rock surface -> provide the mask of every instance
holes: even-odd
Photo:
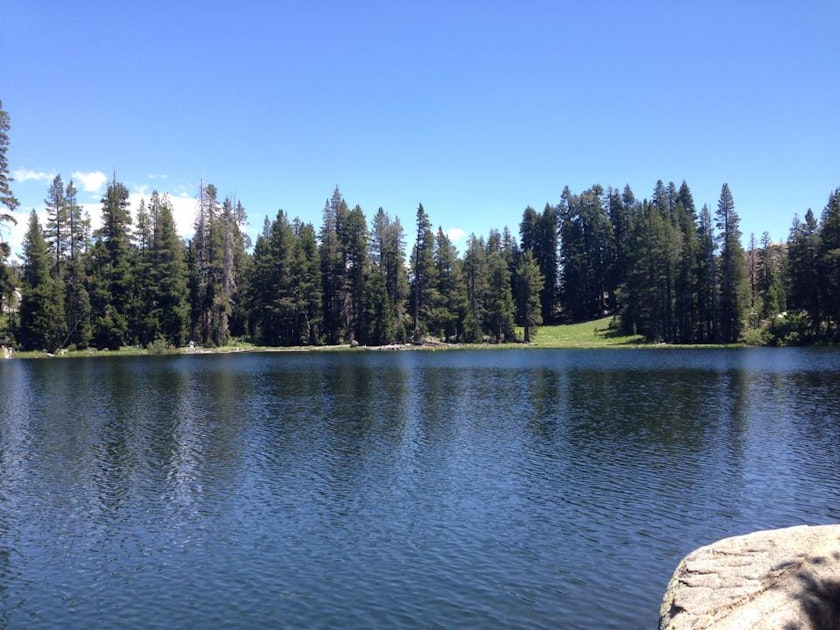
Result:
[[[802,526],[760,532],[725,539],[693,551],[680,562],[667,588],[660,611],[659,630],[797,629],[840,629],[840,525]]]

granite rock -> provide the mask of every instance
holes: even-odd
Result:
[[[750,629],[799,630],[840,628],[840,525],[800,526],[759,532],[724,539],[691,552],[679,564],[667,588],[660,611],[659,630]]]

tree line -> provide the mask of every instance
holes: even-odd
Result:
[[[724,183],[714,212],[704,205],[698,212],[688,185],[657,182],[649,199],[637,200],[629,186],[621,190],[596,186],[575,194],[566,186],[558,203],[523,210],[516,236],[507,227],[469,238],[462,255],[442,229],[433,230],[430,217],[421,203],[411,228],[412,248],[400,219],[379,208],[370,221],[360,206],[349,207],[337,186],[325,203],[319,227],[279,211],[266,221],[253,244],[245,232],[246,214],[241,202],[228,196],[220,201],[216,186],[201,182],[192,240],[179,238],[169,198],[155,192],[131,214],[127,188],[114,177],[103,196],[101,225],[94,229],[77,200],[77,189],[58,175],[45,197],[46,224],[32,210],[23,243],[23,262],[18,268],[7,264],[8,246],[0,243],[0,342],[26,349],[117,348],[128,345],[178,347],[190,342],[218,347],[238,338],[269,346],[420,343],[428,339],[457,343],[530,341],[539,325],[590,320],[613,313],[616,333],[643,335],[648,340],[675,343],[732,343],[797,344],[837,339],[840,310],[840,189],[833,191],[818,221],[812,210],[793,220],[787,244],[774,244],[767,233],[744,249],[732,192]],[[17,207],[6,162],[9,122],[0,102],[0,203],[12,212]],[[0,213],[0,222],[14,220],[10,213]]]

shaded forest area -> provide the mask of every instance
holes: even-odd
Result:
[[[523,211],[516,236],[507,228],[490,230],[487,236],[470,235],[463,255],[440,228],[435,231],[422,203],[417,208],[412,233],[414,246],[407,252],[407,234],[398,218],[379,208],[370,220],[358,205],[350,208],[337,187],[324,206],[320,227],[280,212],[268,219],[253,244],[244,230],[246,215],[242,203],[230,197],[220,200],[215,185],[201,183],[192,240],[179,238],[168,197],[155,192],[131,214],[126,186],[112,180],[102,200],[102,223],[95,230],[76,199],[76,187],[56,176],[45,197],[46,225],[32,211],[24,240],[22,265],[9,265],[9,245],[0,243],[0,343],[22,349],[55,351],[61,348],[178,347],[190,342],[221,347],[238,338],[269,346],[420,343],[429,339],[458,343],[529,341],[539,325],[583,321],[614,313],[617,331],[669,343],[714,343],[801,344],[836,341],[840,335],[840,188],[831,193],[819,221],[811,210],[793,220],[787,244],[774,244],[767,233],[744,249],[732,192],[724,183],[714,214],[706,205],[697,211],[688,185],[656,183],[650,199],[637,200],[631,190],[594,186],[577,194],[565,187],[558,204]],[[0,203],[12,212],[18,205],[10,186],[7,160],[9,118],[0,107]],[[0,223],[14,221],[12,214],[0,213]]]

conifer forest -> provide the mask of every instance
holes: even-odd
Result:
[[[220,196],[215,185],[202,182],[197,196],[193,238],[184,241],[178,234],[169,197],[157,193],[131,209],[127,186],[113,178],[101,200],[102,224],[93,226],[78,201],[74,182],[57,175],[44,195],[45,224],[31,211],[19,263],[12,264],[10,246],[0,239],[0,344],[28,350],[141,347],[224,346],[238,339],[265,346],[363,345],[376,346],[434,341],[469,344],[531,341],[541,325],[583,321],[613,315],[616,334],[640,334],[649,341],[685,344],[743,342],[767,345],[797,345],[840,340],[840,188],[830,193],[819,217],[811,210],[793,216],[787,243],[773,243],[768,233],[743,243],[733,192],[723,183],[716,208],[696,208],[689,185],[656,181],[650,196],[639,200],[631,189],[596,186],[576,192],[564,187],[558,201],[541,209],[525,208],[513,229],[490,227],[485,235],[471,235],[461,253],[420,203],[408,225],[382,207],[371,213],[346,202],[337,186],[325,202],[320,225],[303,222],[281,210],[266,219],[253,243],[245,231],[246,211],[239,199]],[[0,238],[17,207],[7,161],[10,121],[0,102]]]

